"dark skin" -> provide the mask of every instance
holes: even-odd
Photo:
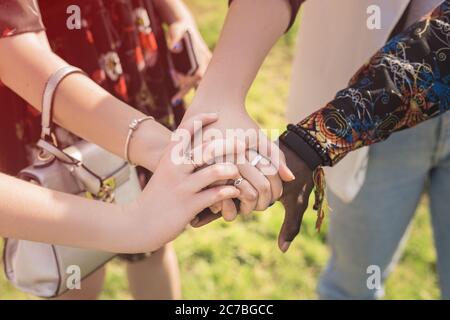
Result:
[[[282,252],[287,252],[292,242],[299,233],[303,218],[304,213],[308,207],[309,198],[314,186],[313,177],[313,172],[302,159],[280,142],[280,148],[286,158],[287,165],[296,177],[296,179],[287,183],[283,183],[283,194],[280,199],[285,209],[285,214],[284,221],[281,228],[278,239],[278,246]],[[209,209],[202,211],[197,217],[200,218],[191,226],[198,228],[203,226],[221,217],[221,215],[212,213]]]

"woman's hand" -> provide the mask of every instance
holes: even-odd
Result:
[[[232,200],[226,200],[220,205],[215,204],[212,208],[213,212],[222,212],[222,216],[228,221],[233,220],[236,216],[239,209],[241,214],[247,214],[255,210],[263,211],[281,196],[282,190],[282,181],[290,181],[294,178],[291,172],[287,167],[285,163],[284,156],[275,144],[266,136],[261,131],[257,124],[253,121],[243,108],[230,108],[221,112],[220,119],[207,127],[203,131],[203,135],[204,141],[208,141],[208,132],[212,132],[221,133],[223,138],[231,139],[245,143],[247,151],[247,162],[237,164],[241,175],[244,181],[238,186],[241,192],[239,199],[241,201],[240,208],[236,208]],[[201,219],[192,224],[195,227],[199,227],[219,217],[210,213],[201,215]],[[252,163],[257,154],[258,151],[264,158],[252,167]],[[194,105],[188,109],[188,113],[194,113],[202,106]],[[230,134],[234,136],[226,136]]]
[[[171,70],[172,76],[175,82],[179,87],[179,91],[172,98],[172,103],[175,104],[185,96],[191,89],[196,88],[202,79],[211,60],[212,54],[200,33],[193,19],[184,17],[180,17],[169,25],[168,32],[168,42],[169,50],[176,53],[183,49],[182,44],[182,40],[184,35],[189,32],[192,42],[194,52],[198,65],[197,71],[193,75],[188,75],[181,73],[176,70]]]
[[[186,19],[182,19],[171,24],[168,31],[169,47],[170,50],[175,53],[182,49],[182,39],[186,32],[189,32],[191,36],[194,53],[198,64],[198,69],[193,75],[186,75],[175,70],[172,70],[172,76],[175,82],[179,87],[179,91],[172,98],[172,103],[175,104],[185,96],[191,89],[196,88],[202,79],[211,60],[212,54],[198,30],[195,24]]]
[[[240,175],[237,167],[232,163],[213,164],[196,171],[197,168],[209,163],[213,159],[213,155],[206,154],[200,159],[195,159],[195,163],[189,158],[181,159],[175,155],[174,150],[179,147],[179,143],[172,142],[166,150],[157,169],[140,197],[131,205],[124,207],[125,214],[131,234],[134,238],[132,252],[146,252],[158,249],[166,243],[176,238],[195,217],[197,213],[217,202],[238,197],[240,193],[236,187],[227,185],[207,188],[218,180],[236,180]],[[200,114],[182,123],[178,130],[187,130],[190,135],[194,135],[194,121],[200,121],[205,126],[217,122],[217,114]],[[221,149],[224,153],[233,153],[237,150],[236,144],[229,144],[223,140],[217,140],[212,144],[221,144]],[[182,154],[196,154],[196,150],[191,151],[189,147]],[[211,145],[202,145],[198,147],[208,149]]]

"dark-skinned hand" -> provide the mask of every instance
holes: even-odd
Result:
[[[297,178],[291,182],[283,182],[283,194],[280,199],[285,209],[285,214],[284,221],[281,228],[278,239],[278,246],[282,252],[286,252],[292,242],[299,233],[303,218],[304,213],[308,207],[309,198],[314,186],[313,175],[312,171],[301,158],[281,143],[280,144],[280,150],[285,154],[287,165]],[[221,217],[221,215],[212,213],[208,208],[200,213],[191,225],[196,228],[204,226]]]
[[[309,197],[314,187],[313,172],[300,157],[281,143],[280,144],[280,150],[285,154],[287,165],[296,177],[296,179],[290,182],[283,183],[283,193],[280,199],[285,209],[285,214],[284,221],[281,228],[278,239],[278,244],[281,251],[286,252],[292,242],[299,233],[303,218],[304,213],[308,207]]]

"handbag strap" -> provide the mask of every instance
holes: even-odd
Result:
[[[86,73],[80,69],[73,66],[64,66],[52,74],[49,78],[45,86],[42,101],[41,129],[41,139],[48,141],[54,141],[52,134],[52,111],[55,93],[57,88],[62,81],[64,79],[69,75],[75,73],[79,73],[87,75]]]

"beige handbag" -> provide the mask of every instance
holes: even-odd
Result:
[[[19,173],[20,178],[50,189],[77,195],[101,201],[125,204],[134,200],[140,194],[141,189],[135,168],[130,166],[127,162],[92,143],[81,141],[63,150],[58,149],[51,129],[51,113],[53,96],[57,86],[67,75],[82,71],[73,67],[66,67],[57,71],[49,80],[44,91],[42,121],[42,132],[41,139],[37,144],[41,152],[34,163]],[[4,266],[6,277],[16,287],[22,291],[41,297],[55,297],[65,292],[75,284],[73,276],[79,272],[79,281],[92,273],[114,257],[115,253],[110,253],[35,242],[15,239],[6,239],[4,251]]]

